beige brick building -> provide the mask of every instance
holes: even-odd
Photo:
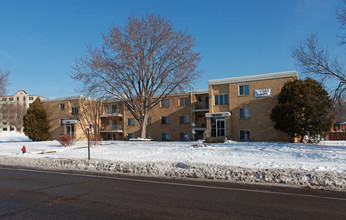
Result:
[[[168,97],[150,110],[147,129],[147,138],[155,140],[164,140],[181,141],[203,139],[222,139],[248,141],[291,141],[288,136],[275,130],[270,119],[270,114],[277,102],[278,95],[284,83],[298,78],[296,71],[233,78],[212,80],[208,82],[209,86],[208,90],[201,90],[172,95]],[[82,96],[68,97],[67,98],[44,100],[43,104],[47,110],[50,128],[51,138],[55,139],[61,134],[67,133],[74,136],[79,140],[86,140],[85,130],[83,126],[83,112],[79,107],[86,98]],[[103,107],[98,117],[101,137],[105,140],[125,140],[139,137],[140,131],[139,124],[123,104],[116,100],[102,100]]]
[[[85,96],[73,96],[71,97],[60,98],[43,100],[41,101],[46,110],[47,114],[47,118],[49,125],[49,132],[52,139],[56,140],[59,136],[63,134],[67,134],[76,138],[76,140],[86,140],[87,138],[81,124],[81,115],[80,106],[85,99]]]

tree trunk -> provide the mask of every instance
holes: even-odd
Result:
[[[305,134],[304,134],[299,137],[301,137],[300,142],[300,143],[304,143]]]
[[[143,114],[141,118],[142,118],[142,123],[140,123],[140,137],[142,138],[146,138],[146,131],[148,116],[148,111],[149,110],[145,109]]]

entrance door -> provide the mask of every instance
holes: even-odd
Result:
[[[217,119],[216,122],[216,136],[219,137],[225,137],[226,135],[226,126],[225,119]]]
[[[66,124],[66,134],[72,137],[74,137],[75,136],[74,125],[75,124]]]

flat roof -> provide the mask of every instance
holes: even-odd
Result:
[[[222,79],[210,80],[208,81],[208,85],[217,85],[235,83],[244,82],[255,81],[273,79],[282,78],[293,77],[297,77],[298,79],[298,75],[296,71],[288,71],[286,72],[282,72],[265,74],[250,76],[241,77],[227,78]]]
[[[51,102],[61,101],[65,101],[74,100],[83,99],[87,98],[87,97],[80,95],[76,96],[63,97],[59,98],[53,98],[49,99],[41,100],[42,103]]]

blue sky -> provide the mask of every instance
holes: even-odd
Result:
[[[197,40],[198,46],[196,50],[201,53],[202,59],[199,68],[204,71],[202,78],[193,85],[195,89],[208,89],[208,80],[286,71],[297,70],[295,62],[291,57],[290,50],[298,42],[304,39],[307,34],[317,33],[322,44],[328,46],[341,60],[345,60],[345,50],[337,45],[338,41],[336,34],[341,32],[339,23],[337,23],[335,12],[343,7],[343,0],[260,0],[229,1],[212,0],[208,1],[200,0],[132,0],[125,1],[83,0],[0,0],[0,69],[10,71],[8,94],[12,95],[18,90],[23,89],[30,94],[38,95],[50,98],[78,95],[76,91],[81,85],[70,78],[75,58],[86,54],[86,43],[90,43],[94,46],[101,46],[101,33],[106,33],[112,25],[123,26],[131,14],[139,16],[149,13],[159,13],[164,17],[171,20],[177,30],[186,29]]]

